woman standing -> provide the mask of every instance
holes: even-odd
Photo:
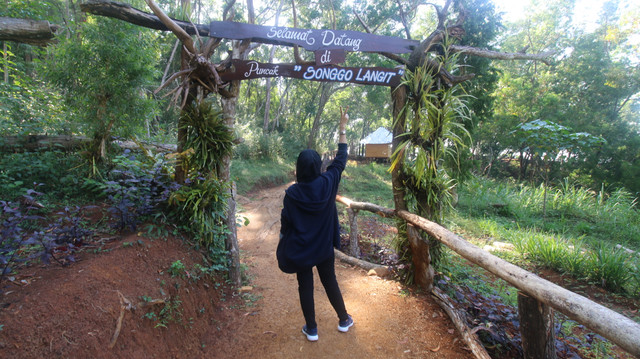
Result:
[[[339,318],[338,331],[347,332],[354,322],[351,316],[347,313],[343,299],[335,274],[333,247],[340,248],[340,230],[335,200],[342,172],[345,168],[347,156],[346,125],[349,119],[346,110],[341,110],[341,117],[339,127],[338,151],[334,160],[327,168],[326,172],[321,173],[321,158],[316,151],[308,149],[299,154],[296,165],[297,182],[286,189],[281,216],[280,241],[277,248],[278,267],[285,273],[296,273],[301,306],[306,324],[301,328],[309,341],[318,341],[318,332],[315,317],[313,273],[312,268],[316,267],[321,281],[330,302]]]

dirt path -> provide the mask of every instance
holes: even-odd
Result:
[[[201,254],[180,239],[172,236],[149,238],[141,232],[110,239],[102,244],[94,243],[78,253],[77,262],[67,266],[34,264],[25,267],[0,284],[0,358],[165,358],[186,359],[197,358],[234,359],[257,358],[470,358],[447,317],[428,297],[403,294],[403,288],[396,282],[368,276],[363,270],[337,262],[337,274],[348,310],[357,324],[347,333],[337,332],[337,318],[316,278],[316,309],[320,340],[314,343],[308,342],[301,332],[303,320],[299,304],[295,276],[279,272],[274,255],[279,231],[279,218],[285,185],[258,193],[240,202],[251,224],[239,231],[242,262],[247,265],[253,288],[248,294],[238,295],[235,289],[222,285],[223,277],[207,280],[189,275],[198,273],[196,265],[201,262]],[[179,261],[184,265],[184,270],[172,275],[169,269]],[[148,307],[143,303],[161,300],[158,306]],[[123,306],[122,297],[133,303],[133,307]]]
[[[319,342],[308,342],[300,330],[304,322],[299,304],[295,276],[282,273],[277,266],[275,254],[280,226],[279,220],[285,186],[262,191],[253,195],[251,200],[242,198],[239,202],[251,224],[239,230],[239,241],[242,252],[242,261],[247,264],[254,288],[251,294],[257,298],[256,307],[247,309],[246,320],[240,326],[237,337],[238,358],[330,358],[334,357],[359,358],[472,358],[453,329],[453,325],[435,303],[427,297],[417,296],[407,296],[397,282],[367,275],[365,271],[336,261],[336,272],[348,311],[354,318],[355,324],[348,333],[337,332],[337,318],[325,295],[316,273],[315,284],[316,318],[319,330]]]

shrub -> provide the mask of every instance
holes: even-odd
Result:
[[[45,218],[34,213],[43,207],[34,199],[42,194],[30,189],[21,199],[19,203],[0,201],[0,282],[12,269],[12,264],[29,260],[38,259],[47,264],[53,259],[59,263],[64,264],[61,259],[71,262],[75,261],[73,254],[76,250],[93,232],[83,227],[79,215],[81,208],[77,207],[73,210],[67,208],[58,213],[59,217],[55,222],[43,228],[35,230],[29,234],[27,229],[35,227]]]
[[[226,216],[228,191],[225,183],[213,178],[200,178],[186,184],[172,194],[169,199],[171,217],[188,233],[193,236],[197,248],[202,250],[214,266],[222,264],[226,267],[226,259],[225,238],[228,233],[228,229],[223,220]]]
[[[83,175],[80,167],[83,162],[80,156],[74,153],[69,153],[58,150],[46,150],[44,151],[3,154],[0,158],[0,198],[7,200],[15,200],[27,191],[33,183],[39,184],[39,190],[46,194],[39,200],[52,201],[60,201],[72,198],[83,198],[85,194],[81,187]]]
[[[162,154],[144,161],[139,160],[135,154],[129,150],[125,150],[123,154],[116,156],[113,160],[114,167],[107,175],[107,181],[103,182],[92,180],[86,180],[87,187],[104,195],[111,203],[109,210],[114,220],[113,227],[119,231],[128,230],[135,231],[140,222],[165,205],[171,192],[179,187],[171,178],[165,167],[166,163]]]

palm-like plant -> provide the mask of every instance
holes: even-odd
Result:
[[[232,153],[234,136],[233,131],[225,124],[222,112],[214,108],[210,101],[201,101],[200,103],[186,107],[182,114],[181,123],[186,133],[186,138],[184,147],[189,155],[185,160],[186,164],[185,168],[188,172],[187,177],[198,172],[205,177],[214,176],[217,172],[224,156]]]
[[[455,171],[459,171],[460,157],[464,150],[470,144],[471,136],[465,125],[470,119],[469,111],[466,102],[468,96],[460,85],[449,86],[433,75],[441,70],[429,67],[429,64],[436,63],[446,66],[446,70],[451,73],[459,71],[457,56],[445,52],[438,61],[428,62],[412,71],[407,71],[402,84],[407,87],[408,99],[403,110],[408,117],[406,132],[400,136],[401,142],[396,148],[392,158],[392,170],[402,163],[404,182],[410,208],[420,215],[436,222],[442,222],[445,209],[451,207],[453,198],[452,194],[457,182],[451,174]],[[431,241],[433,250],[432,257],[437,263],[437,241]],[[406,241],[401,241],[400,246],[406,246]]]

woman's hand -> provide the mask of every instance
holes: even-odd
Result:
[[[348,107],[343,109],[344,108],[340,107],[340,111],[341,115],[339,126],[339,138],[338,143],[347,143],[346,134],[346,126],[349,119],[349,117],[347,113]]]
[[[348,113],[347,115],[348,107],[344,108],[340,107],[341,118],[340,120],[339,129],[341,133],[345,131],[347,122],[348,122],[349,118]]]

